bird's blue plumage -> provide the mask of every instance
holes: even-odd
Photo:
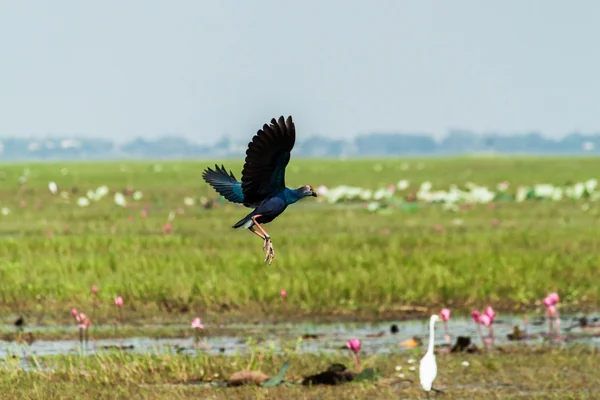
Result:
[[[256,219],[261,225],[272,221],[278,216],[284,212],[288,205],[290,205],[307,196],[311,196],[310,192],[306,192],[305,188],[295,189],[284,188],[284,190],[269,198],[260,203],[257,208],[235,224],[232,228],[238,228],[243,226],[247,228],[253,224],[251,218],[257,215],[261,215]]]
[[[224,166],[215,165],[215,170],[207,168],[202,175],[205,181],[211,185],[216,191],[229,201],[236,203],[244,203],[244,197],[242,189],[242,183],[236,180],[232,172],[228,174]]]
[[[227,173],[224,166],[215,165],[215,170],[208,168],[203,172],[203,179],[208,183],[221,195],[231,202],[242,204],[247,207],[254,208],[252,212],[236,223],[232,228],[251,228],[255,223],[253,216],[258,224],[264,224],[272,221],[283,212],[290,205],[305,197],[312,196],[317,196],[311,186],[304,186],[297,189],[288,189],[285,184],[285,170],[290,160],[292,150],[295,143],[295,126],[290,115],[286,120],[281,116],[278,120],[272,119],[270,124],[264,124],[248,145],[245,161],[242,171],[242,177],[241,182],[236,180],[232,172]]]

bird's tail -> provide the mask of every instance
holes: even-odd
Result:
[[[252,220],[253,215],[254,217],[254,212],[252,212],[232,226],[232,228],[236,229],[242,227],[246,229],[250,227],[254,224]]]

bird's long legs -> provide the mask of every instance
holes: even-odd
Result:
[[[261,232],[258,232],[253,229],[253,226],[250,227],[249,230],[264,240],[263,249],[265,251],[265,255],[264,264],[268,261],[268,265],[272,265],[271,264],[275,256],[274,248],[269,235],[256,220],[260,215],[256,215],[251,218],[254,224]]]

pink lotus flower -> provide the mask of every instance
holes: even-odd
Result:
[[[357,353],[360,351],[361,345],[361,341],[358,339],[350,339],[346,344],[346,345],[349,349],[355,353]]]
[[[496,314],[495,312],[491,306],[488,306],[486,309],[485,314],[489,317],[491,322],[489,323],[493,322],[494,319]]]
[[[282,289],[280,293],[280,295],[283,299],[284,298],[287,296],[287,291],[284,289]]]
[[[350,339],[346,344],[347,347],[353,352],[356,369],[360,371],[360,362],[358,356],[358,351],[359,353],[361,347],[361,343],[359,339]]]
[[[559,296],[556,292],[552,292],[547,296],[543,299],[543,303],[547,308],[546,313],[549,318],[548,320],[549,326],[549,335],[554,331],[553,326],[553,319],[555,316],[557,326],[556,330],[556,334],[560,336],[560,320],[558,316],[558,311],[556,306],[560,300]]]
[[[79,315],[77,310],[76,308],[72,308],[71,310],[71,314],[77,319],[78,319],[78,315]]]
[[[328,188],[326,186],[322,185],[318,187],[316,191],[319,196],[326,196],[326,195],[328,192]]]
[[[115,305],[118,307],[122,307],[124,302],[122,297],[120,296],[119,296],[115,298]]]
[[[558,303],[560,299],[558,294],[555,291],[544,298],[543,302],[546,307],[553,306],[554,306]]]
[[[450,318],[450,313],[451,315],[450,309],[446,308],[445,308],[440,311],[440,316],[442,320],[443,321],[448,321]]]
[[[486,314],[484,314],[479,317],[479,322],[485,326],[488,327],[490,327],[492,323],[492,319]]]
[[[445,335],[445,339],[448,344],[451,344],[451,338],[449,333],[448,324],[447,322],[450,318],[450,309],[446,308],[443,308],[440,313],[440,316],[442,320],[444,325]]]
[[[98,292],[98,287],[95,285],[94,284],[91,288],[92,293],[95,294]]]
[[[165,234],[171,233],[173,228],[172,229],[172,225],[170,223],[166,223],[163,228],[163,233],[167,233]]]
[[[487,321],[490,325],[485,325],[490,327],[491,323],[491,318],[486,313],[482,314],[477,310],[473,310],[472,313],[472,319],[476,325],[478,333],[482,342],[484,346],[487,346],[482,333],[481,328],[481,324],[486,324]]]
[[[80,313],[77,318],[78,323],[79,321],[78,327],[81,329],[86,329],[89,325],[89,321],[87,317],[84,313]]]
[[[196,329],[204,329],[204,325],[201,322],[200,318],[198,317],[197,317],[192,321],[191,326],[191,328]]]

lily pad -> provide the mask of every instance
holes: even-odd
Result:
[[[379,376],[379,372],[375,369],[371,368],[368,368],[363,370],[355,377],[353,381],[355,382],[364,381],[373,381],[377,380]]]
[[[271,377],[262,383],[261,386],[266,387],[272,387],[277,386],[283,383],[285,378],[285,375],[289,367],[289,361],[286,361],[281,368],[278,374],[274,376]]]

